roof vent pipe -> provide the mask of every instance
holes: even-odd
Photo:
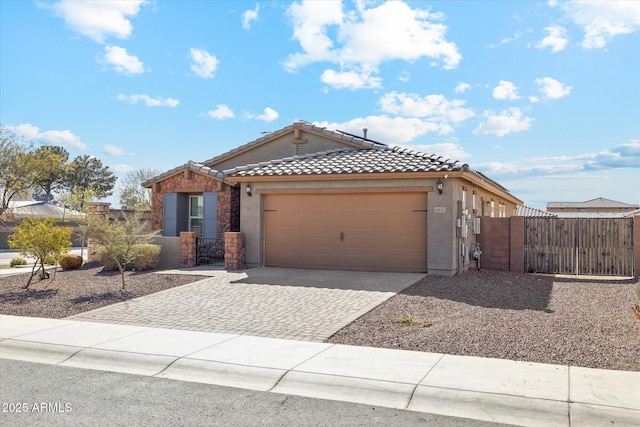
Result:
[[[366,128],[363,129],[364,139],[367,139],[367,135],[368,129]]]

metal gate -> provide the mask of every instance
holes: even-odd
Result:
[[[198,237],[196,240],[196,265],[203,265],[224,266],[224,239],[206,238]]]
[[[601,275],[634,276],[633,235],[633,218],[525,218],[525,272],[541,273],[585,275]]]

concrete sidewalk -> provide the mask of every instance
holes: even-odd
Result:
[[[519,425],[617,425],[636,425],[640,419],[640,372],[615,371],[484,358],[296,341],[259,337],[65,320],[20,317],[1,315],[0,320],[0,358],[127,373],[325,399],[345,401]]]

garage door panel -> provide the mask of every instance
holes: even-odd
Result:
[[[426,271],[426,263],[427,197],[426,193],[361,193],[355,194],[305,194],[265,195],[265,264],[271,266],[379,271]]]

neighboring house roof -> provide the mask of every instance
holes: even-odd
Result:
[[[212,166],[223,161],[277,138],[296,129],[300,129],[309,132],[313,132],[335,140],[355,146],[363,148],[385,147],[388,145],[363,137],[362,137],[338,130],[334,131],[322,127],[316,126],[308,122],[302,121],[297,121],[292,124],[270,133],[262,137],[247,143],[207,160],[202,164]]]
[[[241,177],[250,176],[283,176],[306,175],[349,174],[384,173],[415,172],[447,172],[460,171],[469,166],[459,162],[398,147],[390,148],[383,146],[372,149],[355,150],[347,149],[335,149],[291,157],[238,167],[224,171],[225,175]]]
[[[559,218],[629,218],[640,214],[640,209],[636,209],[636,210],[624,212],[584,212],[555,212],[554,214]]]
[[[65,218],[71,220],[79,219],[84,217],[83,213],[47,202],[41,201],[32,201],[10,201],[8,209],[3,215],[9,218],[12,217],[18,219],[30,217],[43,218],[53,218],[60,219]]]
[[[609,209],[614,208],[640,208],[640,205],[633,205],[600,197],[598,198],[582,202],[547,202],[547,209],[561,209],[565,208],[578,209],[588,209],[605,208]]]
[[[516,216],[533,217],[557,217],[556,213],[551,213],[547,211],[527,206],[521,205],[517,207],[517,211]]]
[[[188,170],[215,178],[221,181],[226,182],[225,175],[221,172],[211,168],[199,163],[192,161],[188,161],[186,164],[179,166],[161,174],[146,181],[142,183],[142,186],[147,188],[151,186],[153,183],[164,180],[164,179],[182,172]]]

